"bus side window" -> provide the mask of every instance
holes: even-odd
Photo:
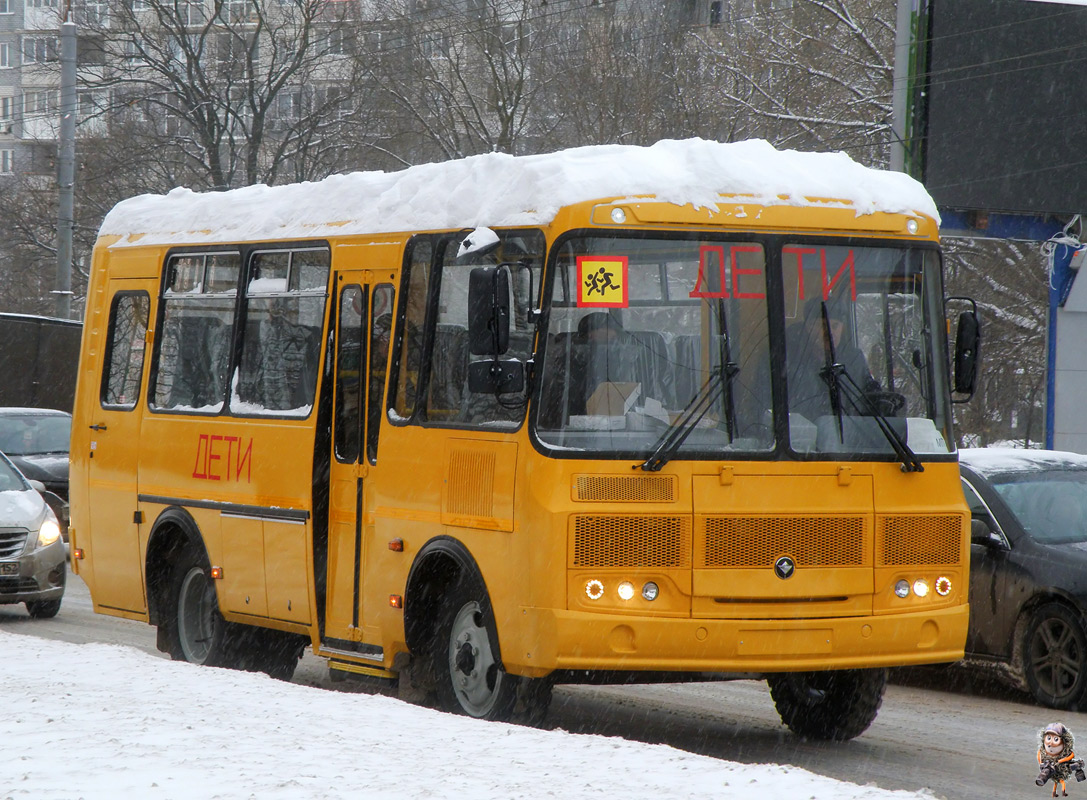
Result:
[[[363,373],[362,329],[366,302],[366,290],[358,285],[349,285],[341,293],[337,347],[336,386],[335,451],[338,460],[347,464],[358,459],[363,397],[362,393]]]
[[[393,385],[390,391],[392,398],[391,406],[397,418],[403,421],[409,420],[415,411],[422,358],[423,337],[433,249],[432,243],[427,239],[420,239],[412,243],[404,280],[400,314],[401,323],[397,332],[397,349],[398,355],[393,364]]]
[[[132,293],[122,293],[115,296],[111,313],[102,381],[101,402],[103,406],[125,409],[134,409],[138,399],[144,360],[145,342],[149,312],[149,296],[144,292]]]
[[[394,290],[391,284],[381,284],[374,289],[371,316],[371,326],[369,350],[370,358],[367,416],[367,457],[371,464],[376,464],[382,405],[383,392],[386,378],[394,301]]]

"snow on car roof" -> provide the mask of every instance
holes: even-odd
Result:
[[[612,145],[581,147],[548,154],[525,156],[492,153],[446,162],[413,166],[398,172],[362,172],[334,175],[320,181],[278,186],[255,185],[223,192],[198,193],[179,187],[164,195],[142,195],[121,202],[105,217],[99,234],[122,237],[113,247],[139,244],[204,243],[501,226],[547,225],[563,206],[594,200],[643,197],[716,211],[719,201],[749,200],[752,205],[789,205],[853,209],[858,216],[879,212],[926,215],[939,221],[935,204],[921,184],[905,174],[867,168],[842,153],[816,153],[777,149],[762,139],[730,143],[691,139],[661,141],[647,147]]]
[[[1059,468],[1070,469],[1087,469],[1087,456],[1072,452],[1047,450],[995,447],[993,448],[967,448],[959,451],[960,461],[968,467],[984,475],[1030,471]]]

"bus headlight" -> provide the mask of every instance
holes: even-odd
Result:
[[[604,587],[602,581],[595,579],[587,581],[585,588],[585,593],[590,600],[598,600],[602,598],[604,593]]]
[[[623,581],[618,586],[617,591],[620,598],[625,601],[629,601],[634,597],[635,591],[634,585],[628,581]]]
[[[915,595],[922,598],[927,596],[929,592],[929,585],[924,579],[917,579],[913,585],[913,590]]]
[[[939,576],[935,582],[935,590],[938,596],[945,597],[950,593],[952,586],[951,580],[945,576]]]
[[[903,579],[897,582],[894,588],[894,592],[898,598],[904,598],[908,596],[910,589],[909,583]]]
[[[659,596],[659,586],[654,582],[650,581],[643,586],[641,594],[644,599],[651,602]]]

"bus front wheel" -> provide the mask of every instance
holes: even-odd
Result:
[[[769,676],[767,680],[772,698],[783,722],[797,735],[810,739],[843,741],[854,738],[868,728],[877,715],[886,685],[887,673],[885,669],[864,669],[798,673],[787,673]]]

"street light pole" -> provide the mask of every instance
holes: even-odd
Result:
[[[76,83],[76,24],[68,19],[60,25],[61,83],[60,88],[60,118],[57,165],[58,197],[56,287],[54,291],[56,316],[67,319],[71,317],[71,286],[74,216],[74,188],[75,134],[77,106]]]

